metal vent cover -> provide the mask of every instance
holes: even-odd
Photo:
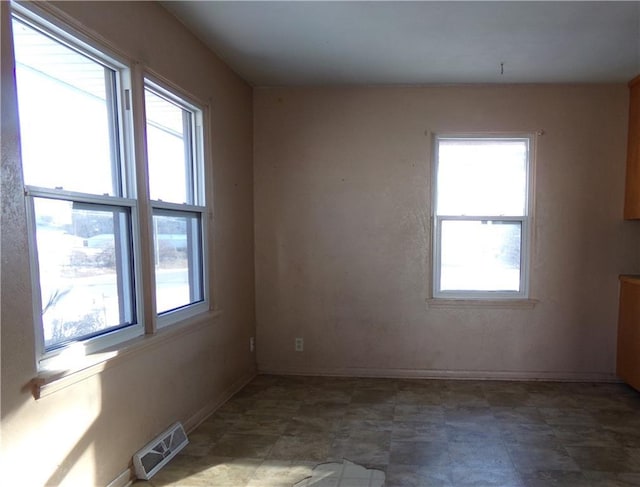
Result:
[[[148,480],[188,444],[188,438],[181,423],[176,422],[135,454],[134,453],[133,460],[137,478],[141,479]]]

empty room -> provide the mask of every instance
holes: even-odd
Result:
[[[1,377],[0,484],[9,486],[438,487],[640,486],[640,2],[144,1],[4,2],[0,2],[1,68]]]

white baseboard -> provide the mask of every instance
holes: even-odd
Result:
[[[614,373],[586,372],[525,371],[483,371],[449,370],[411,369],[386,369],[350,367],[342,368],[297,368],[293,369],[277,367],[263,366],[258,365],[258,374],[289,375],[330,376],[343,377],[392,378],[403,379],[431,379],[484,380],[535,381],[578,382],[622,382]]]
[[[106,487],[131,487],[133,480],[133,469],[128,468],[122,472],[111,482]]]
[[[191,432],[248,383],[258,374],[255,370],[249,373],[244,375],[223,392],[221,396],[207,404],[183,422],[183,426],[187,433]],[[114,480],[107,485],[107,487],[130,487],[135,479],[135,472],[133,467],[129,467],[118,475]]]

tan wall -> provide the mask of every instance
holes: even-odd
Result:
[[[2,264],[1,272],[2,364],[2,443],[0,484],[27,486],[66,484],[75,486],[106,485],[128,466],[132,454],[175,420],[192,421],[215,405],[255,373],[255,359],[248,349],[248,339],[255,334],[253,253],[252,89],[234,74],[158,4],[142,2],[63,2],[57,7],[121,51],[211,105],[215,219],[212,251],[216,307],[224,311],[220,318],[188,334],[120,360],[107,370],[36,401],[26,386],[36,375],[31,297],[21,176],[17,156],[16,117],[8,31],[8,2],[1,2],[2,62]]]
[[[617,316],[618,273],[640,271],[638,250],[640,227],[634,222],[622,222],[623,189],[628,95],[626,85],[521,86],[286,88],[263,88],[254,92],[254,139],[256,266],[256,304],[258,335],[258,369],[264,371],[383,375],[510,377],[606,379],[614,377]],[[431,245],[430,216],[431,132],[535,131],[545,130],[537,144],[534,238],[532,246],[531,295],[540,302],[532,309],[428,308]],[[294,337],[304,337],[305,352],[294,353]]]

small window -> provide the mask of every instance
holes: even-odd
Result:
[[[530,222],[529,211],[529,190],[531,137],[474,137],[438,136],[435,140],[434,271],[433,293],[435,298],[487,299],[494,298],[526,298],[528,290],[528,250]]]
[[[178,94],[151,81],[146,79],[145,88],[146,127],[149,181],[149,188],[153,213],[153,240],[155,260],[156,308],[161,317],[193,306],[204,301],[205,293],[204,227],[206,212],[204,197],[202,146],[202,110]]]
[[[37,331],[41,355],[53,352],[69,343],[104,336],[114,331],[128,329],[133,335],[141,333],[136,311],[136,282],[134,275],[133,233],[135,201],[126,189],[125,167],[126,159],[120,135],[124,126],[118,87],[123,75],[123,67],[107,56],[97,57],[94,50],[24,17],[13,16],[13,27],[23,172],[30,214],[35,287],[39,290],[36,306],[41,318]]]

